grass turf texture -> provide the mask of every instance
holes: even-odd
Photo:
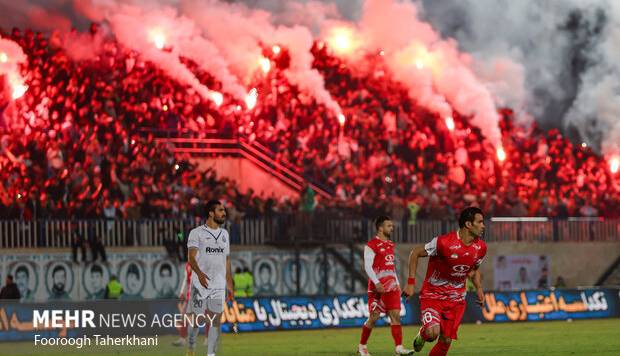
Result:
[[[466,355],[520,356],[525,355],[620,355],[620,319],[604,319],[567,322],[563,321],[502,324],[462,325],[459,331],[459,340],[452,343],[449,356]],[[218,356],[250,355],[274,356],[279,355],[355,355],[360,331],[360,329],[338,329],[249,333],[234,335],[229,334],[223,335],[222,346]],[[166,356],[185,355],[186,348],[171,346],[175,336],[159,336],[159,347],[114,347],[92,346],[77,350],[73,347],[47,346],[34,346],[33,342],[0,343],[0,356],[18,356],[35,355],[58,356],[86,355],[91,356],[134,355],[157,355]],[[369,341],[369,350],[373,356],[393,355],[393,344],[389,328],[383,327],[374,330]],[[410,347],[419,326],[404,326],[404,346]],[[199,336],[196,355],[206,355],[206,347],[202,345],[204,334]],[[433,345],[428,342],[420,355],[427,355]]]

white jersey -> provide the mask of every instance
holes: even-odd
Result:
[[[196,288],[202,297],[205,298],[215,293],[219,294],[226,289],[226,259],[230,253],[229,234],[224,228],[212,229],[206,225],[202,225],[191,230],[188,240],[188,248],[198,248],[196,259],[199,268],[208,278],[208,288],[204,288],[201,284],[196,273],[192,273],[191,280],[192,285]]]

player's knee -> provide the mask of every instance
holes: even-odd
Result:
[[[434,327],[427,328],[425,331],[426,336],[425,340],[428,341],[432,341],[436,340],[439,336],[440,332],[439,326],[432,326]]]
[[[380,314],[378,313],[371,313],[369,316],[368,320],[366,322],[366,326],[370,328],[375,326],[376,321],[378,321],[380,317]]]
[[[399,325],[400,323],[400,312],[398,311],[394,311],[396,312],[390,312],[389,314],[391,325]]]
[[[439,342],[441,342],[445,344],[450,345],[452,341],[452,339],[446,336],[442,335],[440,335],[439,338]]]

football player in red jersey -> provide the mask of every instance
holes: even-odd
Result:
[[[364,267],[369,278],[368,287],[368,297],[369,317],[363,326],[358,351],[361,356],[369,356],[367,348],[367,342],[375,323],[380,317],[381,313],[387,313],[390,319],[391,330],[395,345],[396,355],[411,355],[414,351],[405,349],[402,345],[402,328],[400,322],[401,292],[395,268],[394,243],[389,239],[394,229],[393,223],[388,216],[380,216],[374,220],[377,232],[376,236],[366,244],[364,251]]]
[[[422,326],[414,341],[413,345],[416,352],[420,351],[425,343],[439,339],[429,355],[434,356],[446,355],[452,340],[457,339],[457,331],[466,306],[465,296],[466,292],[465,286],[467,277],[471,277],[477,292],[477,303],[482,306],[484,301],[484,294],[478,269],[486,254],[487,248],[486,244],[481,238],[485,229],[483,212],[479,208],[469,207],[462,211],[459,217],[459,227],[457,231],[433,238],[430,242],[423,246],[417,246],[411,252],[409,258],[409,277],[403,294],[410,296],[414,293],[415,275],[419,258],[430,256],[427,272],[420,294],[420,303]]]

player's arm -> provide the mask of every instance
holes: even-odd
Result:
[[[404,290],[404,294],[407,296],[411,296],[414,292],[416,271],[417,271],[418,260],[419,258],[428,257],[429,255],[425,247],[421,245],[413,248],[409,255],[408,266],[408,275],[407,284]]]
[[[179,291],[179,298],[180,300],[184,300],[185,298],[186,287],[190,287],[186,284],[188,284],[188,273],[189,275],[187,268],[185,268],[184,276],[183,279],[182,284]]]
[[[230,258],[230,256],[226,256],[226,277],[227,291],[227,295],[229,300],[233,300],[234,298],[234,283],[232,273]]]
[[[484,305],[484,292],[482,287],[481,276],[479,269],[479,265],[475,266],[473,271],[470,275],[470,277],[476,290],[477,296],[477,304],[481,307],[485,306]]]
[[[188,261],[194,273],[196,273],[197,277],[198,277],[199,281],[203,287],[208,288],[208,278],[205,273],[202,272],[199,267],[196,258],[196,256],[198,252],[198,248],[196,247],[189,247],[189,257]]]
[[[376,287],[377,292],[384,293],[385,291],[376,274],[373,268],[373,266],[375,255],[374,251],[368,246],[365,246],[364,251],[364,267],[365,271],[369,278]]]

